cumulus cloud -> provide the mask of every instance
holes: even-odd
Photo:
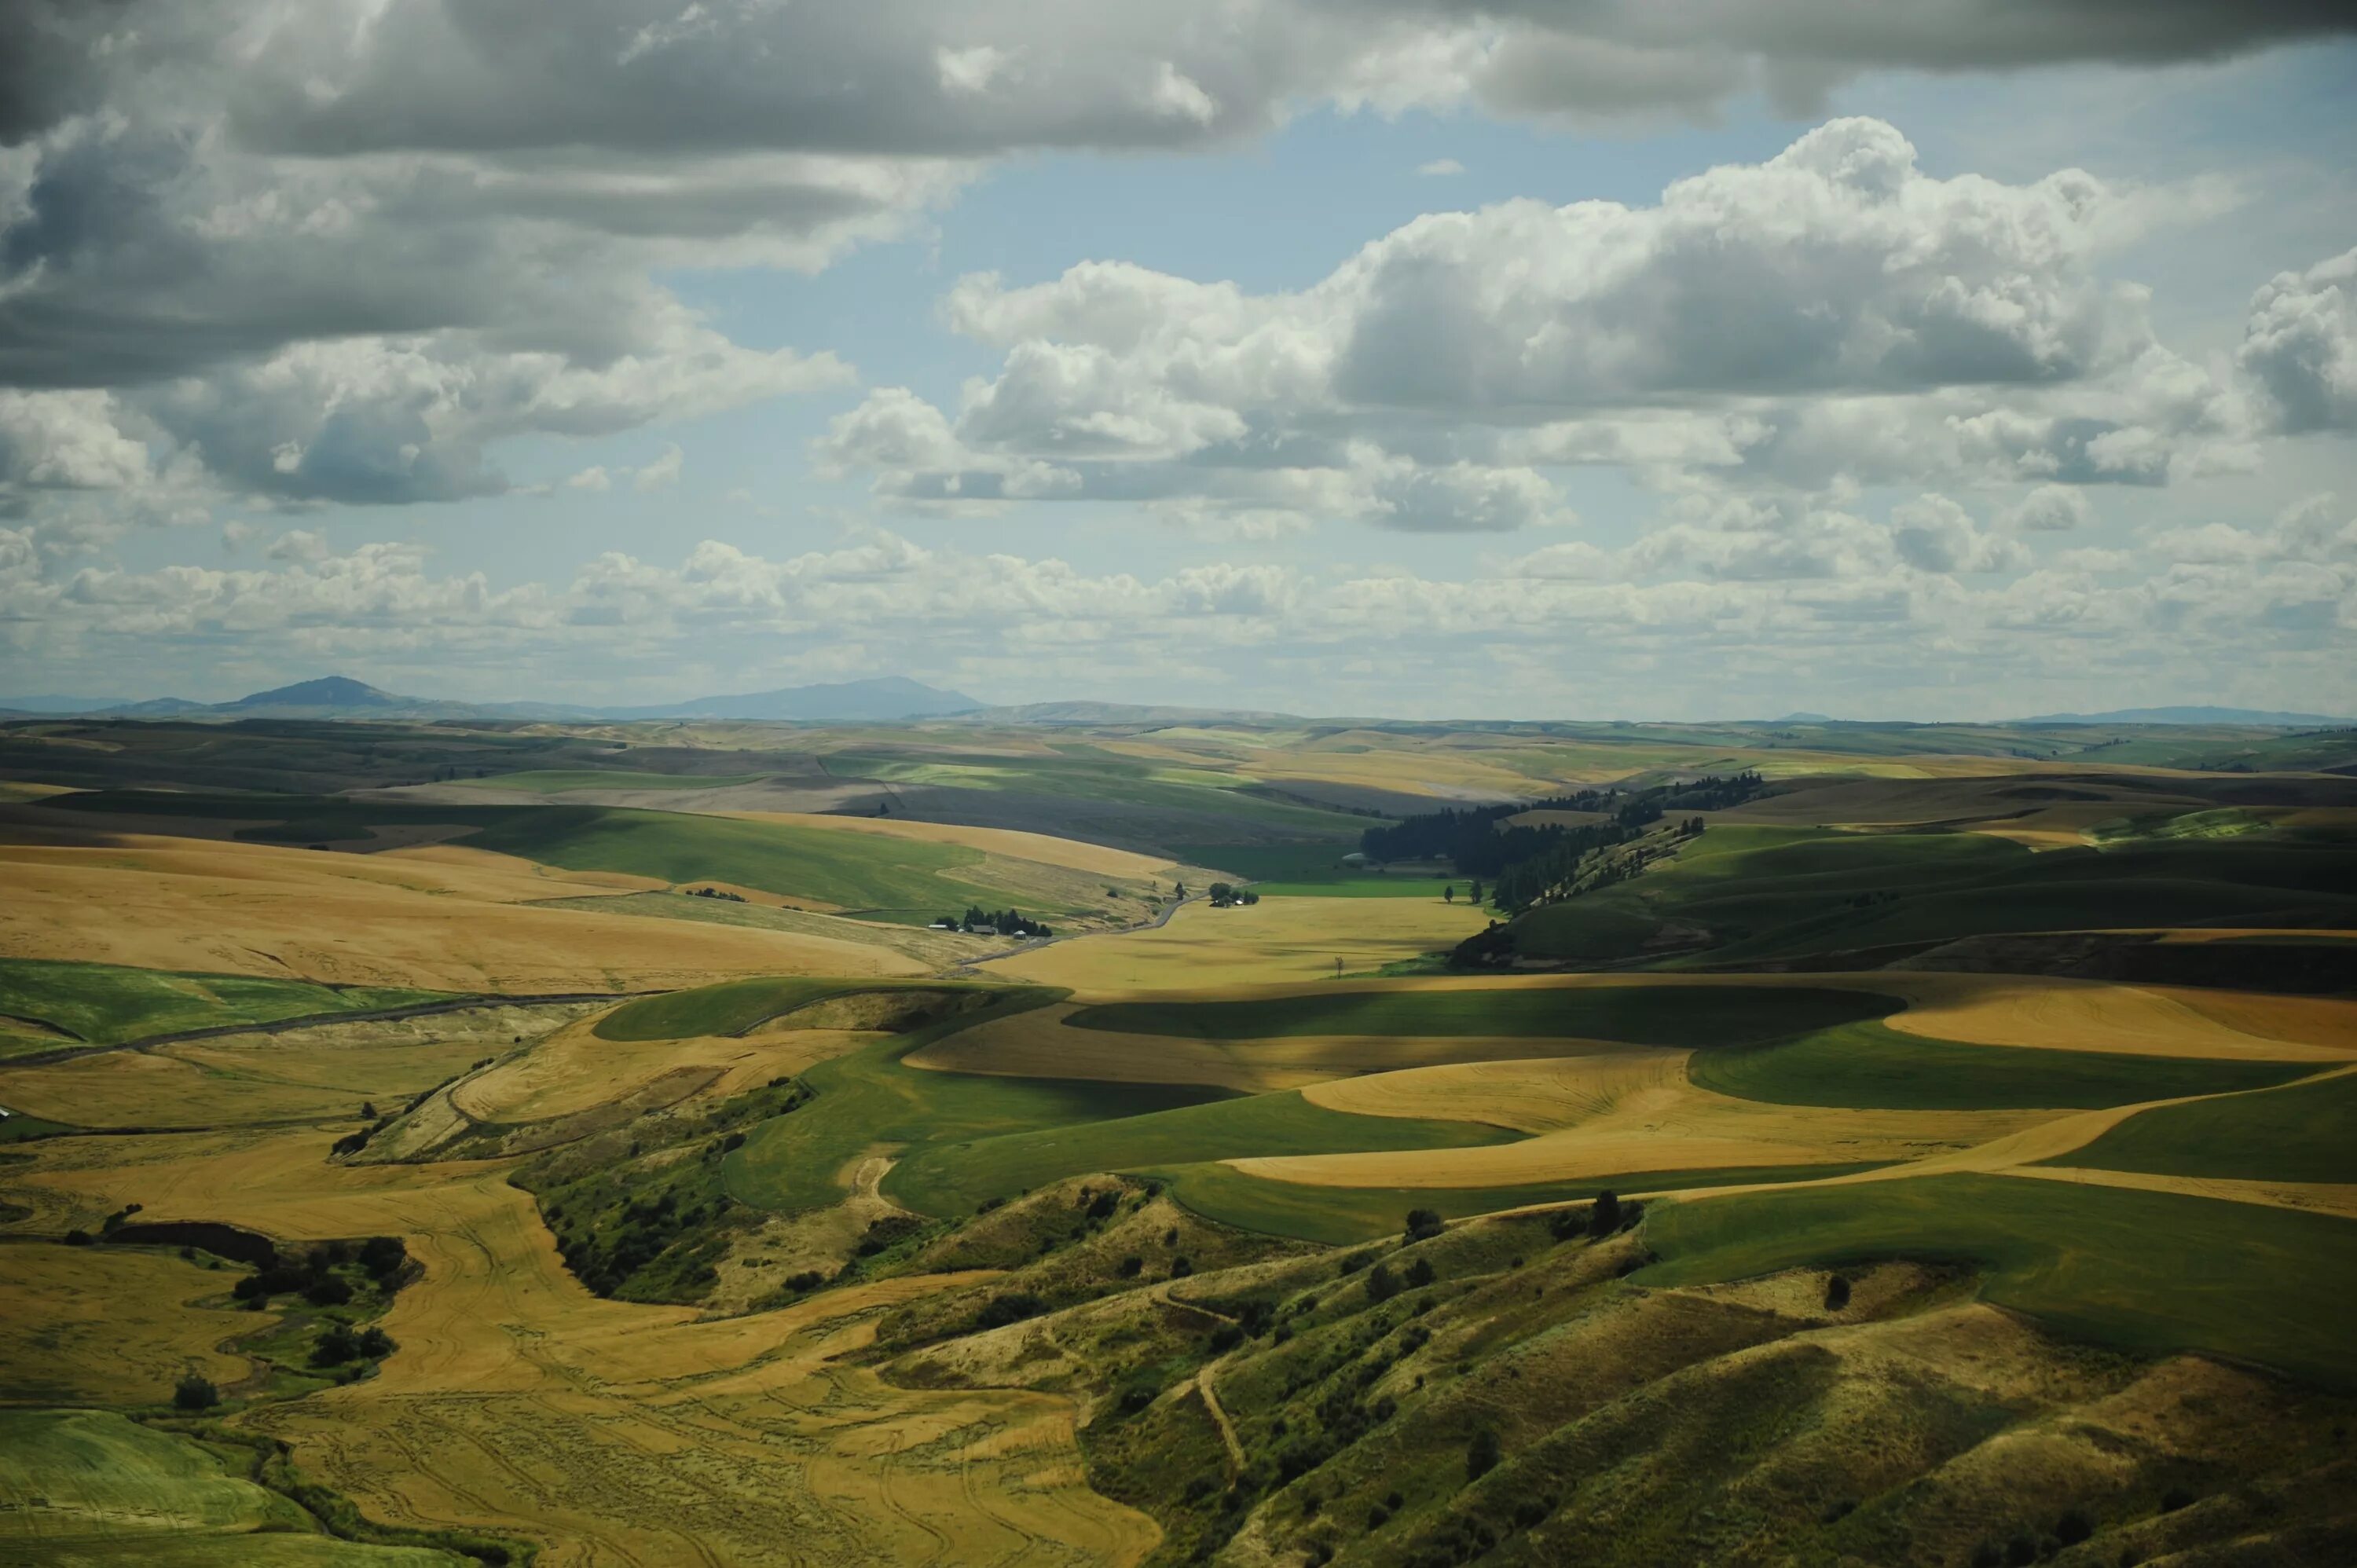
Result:
[[[2147,484],[2250,465],[2250,423],[2233,392],[2154,340],[2139,288],[2104,280],[2096,262],[2160,209],[2076,169],[2024,184],[1925,174],[1907,139],[1881,121],[1851,119],[1820,126],[1764,164],[1724,166],[1671,185],[1654,206],[1519,201],[1422,217],[1372,241],[1321,281],[1297,293],[1259,295],[1115,262],[1082,262],[1049,281],[1018,285],[993,274],[963,277],[941,302],[944,324],[1002,354],[996,373],[969,381],[952,410],[888,388],[835,424],[819,451],[830,473],[871,472],[879,494],[919,506],[1005,499],[1023,464],[1049,465],[1057,478],[1034,496],[1265,511],[1292,503],[1304,522],[1344,517],[1409,529],[1491,530],[1548,521],[1561,512],[1538,468],[1560,464],[1618,463],[1667,483],[1700,469],[1809,490],[1855,484]],[[2075,513],[2060,489],[2005,526],[2051,528]]]
[[[2280,428],[2289,433],[2357,430],[2357,248],[2299,273],[2281,273],[2254,295],[2237,361],[2270,399]]]
[[[1963,507],[1944,496],[1929,493],[1892,510],[1892,538],[1899,555],[1910,564],[1928,572],[1975,574],[2021,570],[2029,564],[2029,553],[2018,541],[1984,531]]]
[[[2088,526],[2093,510],[2082,490],[2061,485],[2041,485],[2031,490],[2017,503],[2004,510],[1998,517],[1999,526],[2016,532],[2069,532]]]

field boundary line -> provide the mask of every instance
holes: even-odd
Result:
[[[84,1045],[13,1057],[5,1062],[8,1067],[51,1065],[106,1052],[124,1050],[144,1051],[167,1045],[245,1034],[277,1034],[341,1023],[384,1022],[500,1006],[526,1006],[624,1001],[667,993],[660,989],[612,993],[480,993],[393,1007],[311,1015],[245,1024],[216,1026],[166,1033],[117,1043]]]

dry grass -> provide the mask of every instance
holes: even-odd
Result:
[[[2052,1118],[2044,1112],[1912,1112],[1778,1105],[1736,1099],[1695,1087],[1663,1061],[1603,1057],[1415,1069],[1389,1087],[1363,1079],[1307,1091],[1336,1107],[1390,1114],[1421,1101],[1421,1115],[1463,1114],[1469,1120],[1550,1119],[1554,1128],[1516,1143],[1462,1148],[1250,1158],[1226,1162],[1248,1175],[1310,1186],[1474,1187],[1575,1181],[1628,1171],[1908,1161],[1980,1144]]]
[[[15,956],[91,960],[145,967],[306,978],[334,983],[520,993],[679,986],[755,973],[815,973],[867,976],[924,972],[920,961],[882,948],[822,937],[534,908],[527,902],[610,886],[611,879],[513,870],[527,864],[447,846],[365,856],[325,854],[271,846],[115,834],[70,843],[0,844],[0,874],[11,894],[0,909],[0,950]]]
[[[258,1332],[276,1322],[275,1317],[191,1304],[202,1297],[226,1298],[233,1274],[211,1271],[169,1253],[23,1240],[0,1245],[0,1402],[21,1403],[151,1404],[168,1402],[176,1380],[192,1370],[225,1386],[247,1376],[247,1362],[216,1348],[232,1337]]]
[[[959,844],[996,855],[1109,877],[1149,880],[1167,877],[1174,863],[1160,858],[1041,833],[1006,829],[921,822],[901,818],[853,817],[821,813],[743,811],[725,813],[744,820],[873,834],[921,842]]]
[[[598,1301],[565,1273],[526,1195],[504,1184],[504,1165],[338,1168],[325,1165],[323,1138],[285,1134],[80,1141],[80,1151],[47,1144],[26,1187],[67,1208],[111,1208],[139,1194],[151,1219],[226,1219],[288,1240],[383,1232],[402,1234],[426,1273],[399,1296],[384,1325],[403,1348],[373,1380],[257,1412],[253,1423],[293,1444],[297,1463],[390,1523],[519,1529],[548,1543],[543,1563],[901,1563],[936,1556],[1135,1563],[1157,1539],[1148,1520],[1087,1490],[1073,1444],[1071,1402],[1033,1391],[903,1391],[836,1359],[866,1341],[874,1312],[926,1292],[974,1282],[975,1274],[897,1281],[846,1290],[786,1312],[698,1322],[691,1310]]]
[[[1070,987],[1084,1001],[1156,991],[1222,992],[1232,985],[1332,979],[1338,957],[1349,973],[1449,948],[1487,923],[1485,915],[1465,906],[1410,898],[1270,897],[1254,906],[1226,909],[1189,903],[1160,928],[1063,942],[988,964],[985,972],[1001,977]]]
[[[731,1094],[850,1051],[875,1036],[844,1030],[769,1031],[743,1037],[712,1036],[640,1043],[608,1040],[593,1034],[595,1019],[586,1019],[559,1031],[524,1054],[489,1069],[455,1087],[450,1099],[461,1112],[478,1122],[526,1122],[573,1115],[634,1096],[653,1079],[688,1069],[708,1069],[713,1075],[707,1095]]]

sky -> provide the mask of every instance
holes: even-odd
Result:
[[[2192,703],[2357,714],[2357,13],[2343,4],[1975,0],[875,0],[854,7],[759,0],[18,0],[0,9],[0,694],[213,700],[332,672],[427,698],[623,704],[898,673],[997,703],[1094,701],[1435,718],[1976,718]]]

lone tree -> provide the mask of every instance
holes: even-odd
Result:
[[[1457,891],[1453,884],[1444,886],[1444,903],[1454,904]]]
[[[1405,1217],[1405,1235],[1411,1240],[1421,1240],[1438,1235],[1443,1229],[1443,1219],[1437,1211],[1427,1208],[1410,1208]]]
[[[1496,1467],[1501,1457],[1500,1442],[1494,1431],[1485,1428],[1475,1434],[1469,1445],[1466,1461],[1468,1481],[1477,1480]]]
[[[174,1391],[173,1404],[181,1411],[196,1412],[212,1408],[220,1403],[221,1397],[215,1383],[201,1375],[191,1372],[179,1380]]]
[[[1608,1189],[1598,1193],[1591,1207],[1588,1228],[1591,1237],[1604,1237],[1618,1230],[1621,1219],[1620,1205],[1616,1194]]]
[[[1828,1278],[1824,1298],[1825,1310],[1836,1312],[1843,1310],[1848,1305],[1851,1295],[1851,1283],[1844,1275],[1835,1274]]]

